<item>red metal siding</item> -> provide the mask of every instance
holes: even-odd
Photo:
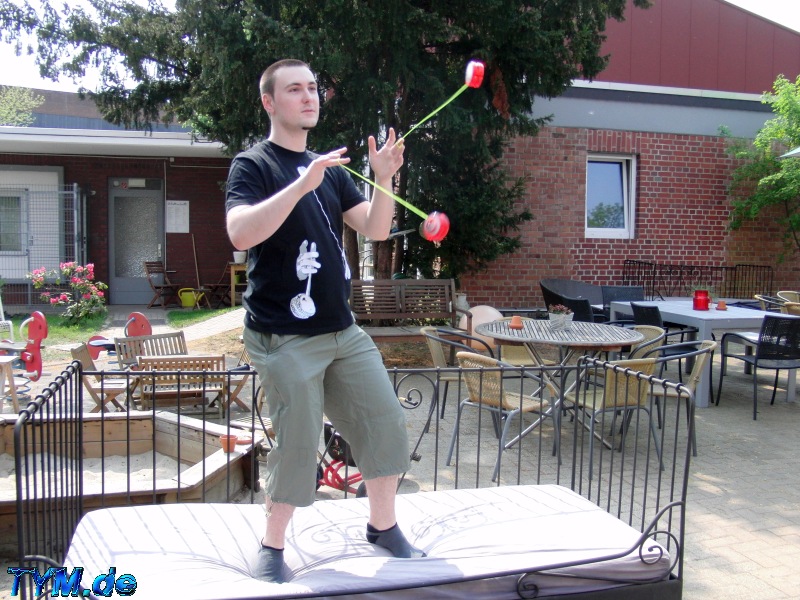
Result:
[[[650,9],[640,9],[627,5],[625,22],[609,21],[603,53],[611,55],[609,66],[596,79],[600,81],[726,91],[760,94],[771,89],[777,74],[783,74],[792,81],[800,74],[800,34],[773,23],[719,0],[656,0]]]

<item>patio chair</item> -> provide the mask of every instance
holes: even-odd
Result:
[[[785,302],[800,303],[800,291],[791,291],[785,290],[783,291],[778,291],[776,295],[779,298],[785,301]]]
[[[540,287],[543,297],[545,305],[548,308],[553,305],[562,304],[562,298],[561,294],[557,292],[546,284],[544,281],[540,281]]]
[[[583,415],[583,425],[589,432],[589,481],[593,476],[593,463],[594,443],[595,437],[611,449],[613,440],[609,441],[603,436],[602,427],[606,424],[605,415],[611,413],[610,433],[615,436],[617,417],[622,416],[620,439],[618,450],[622,451],[634,412],[645,412],[652,437],[660,462],[661,452],[658,437],[648,403],[651,386],[646,380],[640,379],[642,375],[651,376],[656,368],[656,358],[640,358],[636,359],[606,362],[603,366],[592,369],[598,371],[601,367],[604,371],[603,377],[584,377],[580,379],[576,391],[565,394],[564,399],[573,405],[577,414]],[[601,380],[602,386],[594,383]],[[596,431],[599,422],[601,431]]]
[[[13,325],[12,321],[6,319],[3,308],[2,299],[0,295],[0,340],[4,341],[13,342],[14,340]]]
[[[606,320],[618,321],[620,319],[615,315],[611,315],[610,310],[610,303],[614,301],[645,301],[644,286],[638,286],[601,285],[602,295],[603,312]]]
[[[216,283],[204,283],[201,287],[207,290],[207,301],[215,308],[219,308],[225,305],[230,305],[231,273],[231,266],[229,262],[226,262],[222,273],[219,279]]]
[[[540,287],[542,291],[546,307],[555,304],[563,304],[560,298],[566,297],[571,298],[588,299],[590,305],[595,305],[598,307],[592,309],[597,317],[603,317],[602,302],[602,291],[600,286],[580,281],[568,279],[547,278],[540,280]]]
[[[534,428],[541,425],[545,418],[552,417],[549,398],[557,398],[558,394],[554,386],[525,371],[525,377],[535,382],[535,389],[529,394],[523,395],[508,388],[517,387],[503,376],[502,367],[514,369],[514,367],[490,357],[475,353],[462,351],[456,355],[459,364],[462,368],[468,396],[460,402],[452,435],[446,465],[451,464],[460,427],[464,407],[470,406],[490,412],[498,442],[498,451],[492,481],[497,481],[499,474],[503,451],[515,445],[520,439]],[[538,417],[534,423],[526,427],[521,434],[509,441],[506,440],[514,418],[526,413],[537,413]]]
[[[670,355],[663,355],[666,346],[657,347],[642,355],[646,357],[657,357],[659,364],[659,371],[662,371],[667,361],[674,360],[687,360],[693,357],[694,361],[692,369],[683,383],[683,387],[694,397],[701,376],[708,363],[713,360],[713,354],[718,345],[717,341],[709,340],[703,340],[698,348],[694,343],[673,344],[670,348]],[[662,410],[666,413],[667,407],[665,402],[669,399],[676,399],[680,397],[687,400],[687,420],[690,416],[690,408],[688,402],[689,396],[673,388],[654,385],[651,391],[657,411],[659,429],[662,425]],[[692,431],[692,447],[693,455],[697,457],[696,428]],[[674,352],[680,348],[684,350],[684,354],[678,354]],[[660,400],[664,399],[663,408]]]
[[[646,357],[648,353],[655,349],[663,348],[666,337],[666,331],[661,327],[650,325],[635,325],[630,328],[642,333],[645,336],[644,340],[633,346],[627,354],[627,359],[641,358]]]
[[[599,315],[592,307],[591,302],[588,298],[573,298],[565,296],[561,296],[561,304],[569,308],[573,311],[573,321],[594,323],[595,322],[603,322],[605,319],[601,312]]]
[[[781,312],[781,308],[786,302],[783,298],[776,297],[758,294],[754,294],[754,298],[759,302],[760,309],[764,311]]]
[[[678,337],[678,342],[682,343],[686,341],[685,336],[694,336],[699,332],[696,327],[687,326],[665,323],[662,317],[658,306],[652,305],[644,305],[631,302],[634,320],[637,325],[651,325],[660,327],[665,330],[665,345],[667,346],[662,355],[669,356],[672,351],[668,348],[675,344],[670,342],[670,338]],[[679,372],[679,380],[682,381],[682,362],[678,360]],[[674,351],[678,354],[684,353],[684,349],[680,348]]]
[[[686,341],[683,336],[690,335],[694,335],[698,333],[698,329],[694,327],[674,324],[664,322],[660,310],[657,305],[647,305],[631,302],[632,312],[633,310],[634,323],[638,325],[653,325],[661,327],[665,329],[668,342],[670,337],[680,336],[680,342]]]
[[[82,374],[82,380],[84,387],[96,404],[90,412],[109,411],[109,404],[113,405],[116,409],[124,411],[125,407],[118,399],[119,395],[127,394],[130,388],[127,380],[120,378],[113,379],[106,376]],[[93,372],[98,370],[92,358],[87,344],[83,343],[77,347],[70,350],[73,360],[80,362],[83,371]]]
[[[717,393],[717,405],[721,397],[722,385],[728,357],[743,361],[752,367],[753,393],[753,419],[757,420],[757,395],[758,391],[757,376],[758,368],[771,369],[776,372],[770,404],[774,404],[780,370],[800,368],[800,318],[792,316],[766,315],[757,338],[748,332],[728,332],[723,335],[721,342],[722,355],[720,369],[720,378]],[[730,343],[745,347],[744,353],[735,353],[729,350]]]
[[[463,331],[447,328],[438,328],[431,326],[424,326],[420,330],[425,337],[431,356],[433,366],[439,369],[452,369],[459,366],[455,356],[457,351],[475,352],[479,350],[486,352],[489,357],[494,357],[493,348],[482,339],[462,332]],[[450,383],[457,383],[461,380],[459,373],[455,371],[444,371],[438,373],[437,380],[434,384],[435,406],[441,406],[439,418],[443,418],[448,390]],[[458,341],[454,336],[458,337],[462,341]]]
[[[159,306],[166,307],[171,304],[182,305],[178,295],[179,287],[170,281],[162,261],[144,261],[145,272],[150,286],[154,293],[153,297],[147,307]]]
[[[791,315],[800,316],[800,302],[787,302],[781,307],[781,312]]]

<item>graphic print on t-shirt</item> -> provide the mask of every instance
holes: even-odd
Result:
[[[321,265],[317,260],[319,254],[317,251],[315,242],[311,243],[310,248],[306,239],[300,245],[298,257],[296,261],[296,270],[297,276],[300,281],[307,280],[305,293],[300,293],[293,297],[290,303],[290,309],[293,315],[300,319],[307,319],[313,316],[316,312],[316,306],[310,294],[312,275],[318,271]]]

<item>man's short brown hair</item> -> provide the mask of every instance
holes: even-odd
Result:
[[[275,75],[280,68],[289,67],[300,67],[311,68],[304,62],[297,59],[282,59],[270,65],[263,73],[260,79],[259,87],[260,91],[260,95],[269,94],[270,96],[274,96]]]

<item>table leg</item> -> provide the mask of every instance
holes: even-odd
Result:
[[[788,372],[787,391],[787,395],[786,402],[794,402],[796,399],[796,375],[797,369],[791,369]]]
[[[236,303],[236,279],[237,275],[233,267],[230,272],[230,301],[231,307],[235,307]]]
[[[3,376],[1,379],[5,379],[9,388],[14,410],[17,414],[19,411],[19,405],[18,398],[14,381],[13,371],[11,362],[3,362],[0,366],[3,372]]]
[[[696,390],[695,402],[697,407],[704,408],[709,406],[712,365],[712,361],[708,360],[700,376]],[[696,335],[696,339],[701,340],[712,340],[712,331],[709,323],[704,322]]]

